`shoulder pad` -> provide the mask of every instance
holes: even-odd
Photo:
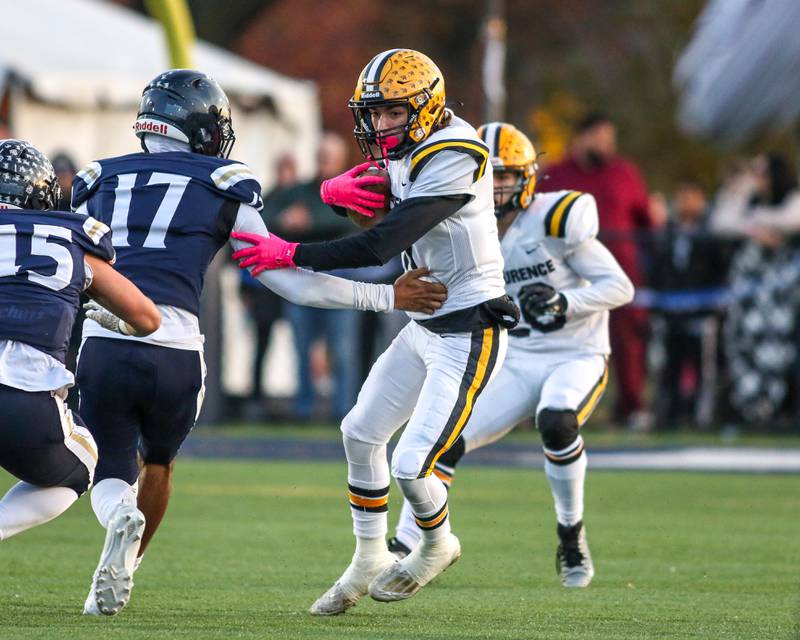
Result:
[[[73,179],[71,195],[71,209],[75,210],[88,199],[89,195],[93,190],[95,186],[102,174],[102,165],[96,161],[90,163],[78,172]]]
[[[116,256],[111,240],[111,230],[106,224],[86,214],[65,212],[51,210],[42,213],[38,216],[52,224],[70,229],[72,233],[72,241],[79,246],[86,252],[113,263]]]
[[[576,191],[566,191],[556,198],[554,202],[550,207],[544,219],[545,235],[553,237],[566,238],[567,223],[571,211],[576,202],[584,193]]]
[[[477,138],[452,138],[448,137],[440,140],[434,140],[414,151],[411,156],[410,180],[414,181],[425,166],[441,151],[453,151],[467,155],[473,158],[477,165],[473,175],[473,182],[479,180],[484,174],[489,157],[489,148]]]
[[[260,183],[248,166],[240,162],[186,152],[168,152],[164,153],[137,153],[93,162],[77,174],[73,182],[73,194],[71,206],[75,209],[88,199],[101,183],[119,174],[155,171],[186,176],[205,185],[223,197],[250,205],[260,210],[262,206]]]
[[[210,179],[216,189],[232,198],[249,205],[260,211],[263,206],[261,195],[261,187],[257,177],[252,172],[248,166],[243,163],[226,161],[223,165],[219,166],[211,172]]]

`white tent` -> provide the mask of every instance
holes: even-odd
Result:
[[[0,69],[9,101],[13,135],[30,141],[48,154],[64,149],[81,165],[97,158],[133,152],[140,149],[131,129],[142,90],[149,80],[170,67],[163,29],[158,22],[110,3],[97,0],[0,0],[5,27],[0,48]],[[232,157],[248,163],[268,188],[272,181],[275,159],[289,151],[296,157],[301,176],[311,177],[314,169],[314,156],[319,130],[319,106],[315,84],[285,77],[200,40],[194,48],[194,67],[215,77],[231,98],[237,140]]]
[[[143,87],[157,74],[170,67],[164,33],[159,22],[102,0],[0,0],[5,28],[0,46],[0,97],[7,98],[12,134],[33,143],[48,155],[63,149],[80,165],[99,158],[139,151],[139,143],[132,130]],[[230,96],[233,112],[233,124],[237,138],[232,157],[248,163],[267,189],[273,183],[275,160],[289,152],[297,159],[300,178],[313,176],[320,123],[318,95],[314,84],[285,77],[200,40],[194,47],[194,67],[214,77]],[[222,324],[234,331],[237,344],[253,341],[237,303],[238,270],[220,255],[207,274],[202,327],[206,335],[206,360],[209,364],[204,415],[211,420],[219,419],[222,369],[234,376],[233,388],[243,385],[240,362],[222,366],[224,337]],[[284,352],[291,342],[286,334],[279,342]]]

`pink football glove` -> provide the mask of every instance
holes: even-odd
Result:
[[[254,246],[244,248],[237,251],[232,256],[234,260],[239,260],[240,268],[254,267],[251,273],[254,277],[266,270],[295,267],[293,257],[298,243],[287,242],[273,234],[262,236],[256,234],[233,232],[230,237],[253,244]]]
[[[370,192],[362,187],[383,182],[383,178],[376,175],[358,176],[374,164],[368,161],[356,166],[334,178],[321,182],[320,195],[323,202],[330,205],[334,205],[354,210],[367,217],[374,218],[374,210],[383,206],[385,202],[385,198],[383,194]]]

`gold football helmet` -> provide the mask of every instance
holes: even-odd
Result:
[[[422,53],[408,49],[392,49],[376,55],[361,72],[353,95],[348,103],[355,120],[354,135],[362,151],[366,157],[378,160],[385,158],[398,159],[404,156],[412,147],[428,138],[445,113],[445,89],[443,75],[433,61]],[[401,105],[407,108],[408,119],[405,125],[379,131],[374,129],[370,115],[370,108]],[[389,148],[392,138],[401,140]]]
[[[510,199],[495,211],[498,218],[509,211],[526,209],[533,199],[538,167],[536,160],[537,154],[531,141],[527,136],[511,124],[502,122],[493,122],[482,125],[477,132],[490,149],[492,165],[495,172],[513,172],[519,175]]]

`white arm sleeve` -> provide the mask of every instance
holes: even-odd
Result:
[[[394,290],[392,286],[358,282],[299,268],[290,268],[265,271],[255,277],[259,282],[282,297],[296,304],[323,308],[391,312],[394,308]],[[268,231],[258,211],[246,204],[241,204],[232,230],[268,236]],[[230,242],[235,251],[251,245],[247,243],[231,238]]]
[[[616,260],[604,245],[596,239],[589,239],[578,247],[568,256],[567,263],[583,278],[589,281],[589,286],[560,291],[567,299],[567,317],[581,316],[600,311],[609,310],[627,304],[633,299],[634,293],[633,285]]]

